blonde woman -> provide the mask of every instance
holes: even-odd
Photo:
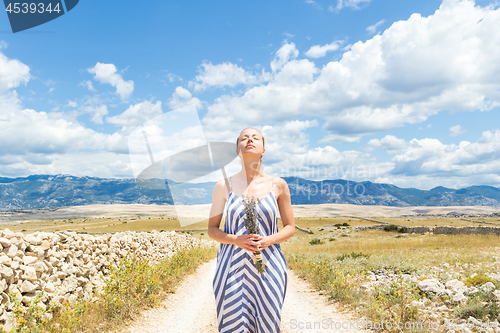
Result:
[[[246,128],[241,132],[236,141],[238,154],[242,163],[242,170],[228,179],[218,181],[213,191],[212,205],[208,227],[208,235],[220,243],[217,259],[217,265],[213,286],[216,302],[218,329],[220,333],[271,333],[280,332],[281,312],[287,288],[287,265],[279,244],[293,236],[295,227],[289,189],[285,180],[265,174],[261,169],[263,157],[265,153],[264,138],[256,128]],[[259,234],[248,234],[244,222],[245,214],[241,195],[260,199],[261,205],[256,207],[260,229]],[[252,259],[252,254],[261,250],[266,272],[261,274],[257,270]],[[278,223],[277,219],[278,209],[284,226],[278,233]],[[226,217],[223,231],[218,229],[225,209]]]

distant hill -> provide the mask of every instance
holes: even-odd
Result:
[[[108,179],[92,177],[77,177],[69,175],[34,175],[29,177],[11,178],[0,177],[0,210],[43,208],[53,208],[66,206],[96,204],[127,204],[131,203],[168,205],[173,203],[169,190],[147,190],[137,186],[134,179]],[[421,190],[413,188],[400,188],[394,185],[374,183],[368,181],[360,182],[339,179],[333,180],[313,181],[295,177],[284,177],[290,188],[292,204],[309,204],[342,203],[365,205],[406,206],[467,206],[472,205],[493,206],[500,207],[500,189],[492,186],[472,186],[460,189],[451,189],[439,186],[429,190]],[[182,204],[206,204],[211,203],[212,191],[215,183],[202,183],[196,184],[186,183],[179,186],[183,189]]]

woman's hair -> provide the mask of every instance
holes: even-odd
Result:
[[[238,151],[238,146],[240,137],[242,132],[247,129],[254,129],[261,135],[263,144],[263,147],[265,147],[265,140],[261,132],[257,129],[253,127],[248,127],[244,129],[240,132],[240,134],[237,139],[236,142],[237,149]]]

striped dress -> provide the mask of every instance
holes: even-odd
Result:
[[[266,272],[262,274],[258,272],[251,257],[253,253],[233,245],[221,243],[217,255],[217,265],[213,285],[216,302],[218,329],[220,333],[271,333],[280,332],[281,312],[287,285],[287,265],[279,244],[274,244],[261,251],[263,260],[266,265]],[[278,207],[274,190],[274,178],[271,191],[260,200],[262,205],[256,205],[260,227],[260,236],[266,236],[278,232],[277,215]],[[244,206],[242,200],[232,192],[232,185],[226,207],[226,220],[223,231],[229,234],[241,235],[248,234],[244,224]]]

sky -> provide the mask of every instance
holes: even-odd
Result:
[[[139,5],[135,2],[82,0],[68,13],[54,20],[28,30],[12,33],[6,11],[0,17],[0,177],[23,177],[35,174],[61,174],[110,178],[131,178],[137,175],[132,166],[129,148],[129,136],[146,122],[183,107],[196,107],[205,141],[234,142],[242,129],[251,126],[260,129],[266,140],[263,172],[281,177],[292,176],[315,180],[338,178],[391,184],[407,188],[431,189],[437,186],[460,188],[475,185],[500,186],[500,32],[500,9],[496,1],[443,0],[401,1],[378,0],[282,1],[152,1]],[[223,176],[219,170],[192,181],[215,181]],[[236,159],[224,168],[229,175],[237,173],[241,167]],[[187,144],[190,136],[187,131],[181,141]]]

